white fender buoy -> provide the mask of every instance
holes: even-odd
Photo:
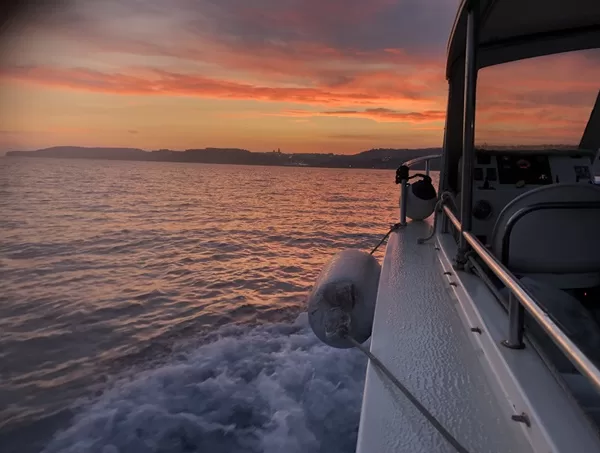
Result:
[[[320,340],[329,345],[338,348],[350,348],[354,346],[344,337],[343,331],[360,343],[366,341],[371,335],[374,314],[381,267],[375,258],[367,252],[354,249],[347,249],[336,254],[325,266],[318,277],[314,286],[308,297],[308,313],[309,323],[313,331]]]
[[[430,216],[434,212],[437,201],[437,196],[436,191],[431,182],[431,178],[423,175],[423,179],[410,184],[405,192],[407,197],[406,213],[407,217],[413,220],[423,220]]]

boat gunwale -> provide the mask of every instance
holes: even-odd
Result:
[[[526,349],[520,350],[509,349],[502,346],[503,332],[501,325],[505,320],[496,318],[499,312],[506,313],[505,308],[499,303],[484,282],[474,275],[464,272],[458,272],[454,269],[452,257],[458,247],[451,234],[436,234],[436,245],[438,249],[438,259],[442,270],[452,273],[445,278],[455,284],[448,286],[457,302],[457,310],[466,329],[473,333],[471,339],[475,346],[482,351],[481,358],[489,377],[495,381],[501,392],[498,396],[508,402],[506,409],[513,415],[526,414],[530,422],[530,427],[523,423],[523,430],[535,451],[564,451],[569,445],[573,446],[572,429],[579,429],[576,451],[594,451],[583,448],[599,448],[600,438],[580,405],[569,391],[565,391],[565,385],[557,380],[556,373],[552,373],[544,359],[529,338],[525,338]],[[576,416],[582,423],[570,424],[560,423],[568,410],[572,421]],[[557,417],[556,412],[540,410],[540,405],[551,405],[562,409]],[[479,293],[479,297],[474,297],[473,291],[474,285],[479,286],[485,294]],[[555,397],[549,402],[546,394],[551,394]]]

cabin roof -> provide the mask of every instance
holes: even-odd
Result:
[[[575,50],[580,50],[600,47],[600,0],[479,0],[478,42],[478,67],[480,68],[513,61]],[[453,27],[448,46],[447,78],[451,77],[453,65],[463,64],[466,39],[467,14],[472,5],[476,6],[478,0],[462,0]]]

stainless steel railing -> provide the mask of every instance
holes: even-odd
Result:
[[[422,156],[405,162],[401,165],[410,168],[419,163],[425,162],[425,173],[428,177],[430,173],[430,161],[434,159],[441,158],[443,154],[435,154],[437,155],[432,155]],[[406,225],[406,210],[407,206],[406,204],[407,200],[406,191],[408,187],[408,178],[401,180],[401,192],[400,215],[400,225]]]
[[[412,159],[403,163],[403,165],[409,168],[419,163],[424,162],[426,166],[425,171],[428,176],[430,172],[430,161],[437,158],[441,158],[443,154],[436,154],[434,155],[427,155]]]
[[[509,331],[508,340],[504,343],[508,346],[518,344],[518,336],[522,335],[524,307],[540,325],[553,341],[584,376],[588,378],[598,392],[600,392],[600,371],[553,320],[519,282],[517,278],[494,256],[484,246],[473,234],[467,231],[463,231],[461,223],[448,206],[443,206],[443,212],[477,255],[483,260],[488,267],[506,286],[510,291],[512,297],[509,303]]]

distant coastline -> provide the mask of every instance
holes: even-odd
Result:
[[[216,148],[190,149],[183,151],[176,151],[165,149],[150,151],[134,148],[89,147],[67,146],[59,146],[31,151],[11,151],[6,153],[7,157],[75,158],[80,159],[98,159],[163,162],[188,162],[222,164],[260,165],[273,166],[325,167],[336,168],[361,168],[394,169],[407,160],[424,155],[441,153],[441,148],[403,149],[373,149],[352,155],[305,153],[284,153],[279,151],[265,152],[252,152],[244,149],[230,148]],[[439,166],[439,162],[432,162],[432,169],[437,170]]]
[[[177,151],[166,149],[151,151],[135,148],[97,147],[59,146],[31,151],[8,151],[6,157],[20,157],[91,159],[167,162],[176,162],[251,165],[341,168],[395,169],[406,161],[420,156],[441,153],[441,148],[394,149],[387,148],[370,149],[353,155],[314,153],[284,153],[279,151],[263,152],[252,152],[244,149],[232,148],[218,148],[188,149],[184,151]],[[573,149],[568,145],[543,145],[539,146],[496,147],[492,149],[538,149],[543,148],[564,149]],[[594,161],[594,173],[600,176],[600,156]],[[432,160],[431,170],[439,170],[440,160]],[[414,169],[423,169],[425,164],[414,166]]]

